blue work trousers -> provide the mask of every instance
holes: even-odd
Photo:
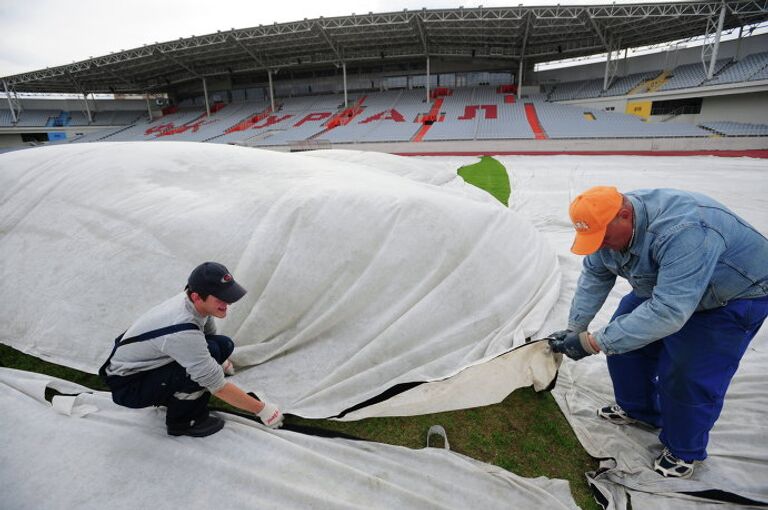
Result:
[[[193,419],[198,422],[208,417],[208,404],[211,394],[204,388],[191,379],[185,368],[175,361],[161,367],[126,376],[109,376],[107,381],[112,391],[112,396],[115,403],[132,408],[140,408],[163,405],[167,407],[166,422],[167,426],[188,427]],[[234,343],[229,337],[221,335],[205,335],[210,355],[220,364],[227,360],[234,350]]]
[[[721,412],[727,388],[749,343],[759,329],[768,314],[768,296],[763,298],[735,300],[720,308],[694,313],[679,331],[636,350],[606,357],[617,403],[633,418],[653,425],[661,429],[659,440],[676,456],[686,461],[705,460],[709,434]],[[630,292],[621,301],[613,318],[629,313],[645,300]]]

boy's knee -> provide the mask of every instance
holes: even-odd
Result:
[[[232,339],[223,335],[206,335],[206,339],[209,345],[209,350],[215,359],[220,362],[227,360],[234,350],[234,343]]]
[[[225,359],[230,357],[229,356],[233,353],[235,345],[232,339],[226,336],[222,336],[222,350],[225,355]]]

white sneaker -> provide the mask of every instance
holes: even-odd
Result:
[[[685,461],[675,456],[666,448],[660,454],[654,461],[654,471],[655,471],[665,477],[688,478],[693,474],[694,468],[694,461]]]
[[[235,369],[233,363],[228,359],[221,365],[222,367],[225,375],[227,376],[231,376],[235,375]]]
[[[602,418],[607,420],[612,423],[618,425],[627,425],[637,423],[634,419],[629,417],[625,411],[617,404],[604,407],[597,410],[597,415]]]

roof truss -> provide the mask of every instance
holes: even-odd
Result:
[[[369,14],[307,20],[240,29],[152,44],[61,66],[1,78],[16,92],[138,93],[165,90],[176,84],[209,77],[289,68],[298,70],[367,62],[383,59],[407,59],[445,56],[470,60],[479,57],[519,62],[522,54],[528,62],[543,62],[604,52],[609,48],[619,50],[705,35],[708,21],[720,14],[722,0],[623,5],[515,7],[427,10]],[[768,21],[768,0],[728,0],[724,30]]]

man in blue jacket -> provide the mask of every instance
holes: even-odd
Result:
[[[613,187],[594,187],[580,195],[571,203],[569,213],[577,234],[571,252],[586,256],[570,310],[567,330],[549,335],[552,351],[562,353],[575,360],[603,351],[606,355],[617,404],[597,410],[599,416],[619,425],[642,421],[661,429],[659,439],[665,448],[654,462],[654,470],[666,477],[690,477],[695,463],[705,459],[709,433],[721,413],[726,390],[747,347],[768,314],[768,239],[719,202],[701,194],[669,189],[638,190],[621,194]],[[614,285],[617,275],[627,279],[633,290],[623,298],[608,325],[591,333],[586,330]]]

